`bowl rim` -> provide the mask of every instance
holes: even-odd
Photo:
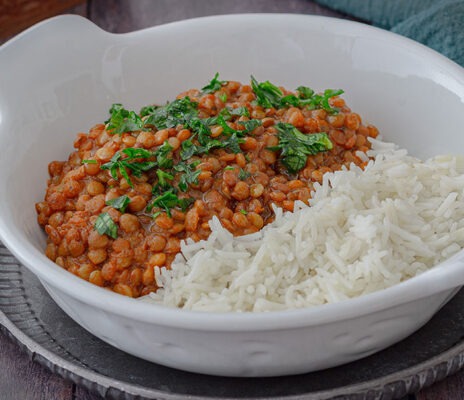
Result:
[[[41,282],[75,299],[114,314],[120,315],[143,322],[182,328],[209,331],[243,331],[277,329],[287,329],[331,323],[373,313],[419,299],[430,295],[423,287],[433,288],[434,281],[442,275],[446,261],[423,273],[391,287],[358,297],[338,302],[300,309],[252,313],[194,311],[167,307],[126,297],[96,286],[60,268],[31,245],[24,244],[15,238],[0,213],[0,238],[17,259],[38,276]],[[272,22],[278,17],[280,23],[300,23],[319,22],[327,32],[334,28],[348,31],[366,33],[375,38],[389,39],[392,43],[418,53],[439,67],[442,73],[450,75],[461,84],[460,89],[464,92],[464,69],[449,59],[435,51],[417,42],[394,33],[358,22],[323,16],[292,14],[260,13],[217,15],[183,20],[125,33],[110,33],[100,28],[86,18],[74,15],[63,15],[51,18],[34,25],[8,41],[0,47],[0,60],[5,50],[13,46],[19,41],[28,39],[42,30],[49,30],[66,22],[71,22],[80,29],[93,29],[96,35],[104,35],[122,40],[139,35],[154,35],[167,29],[188,29],[206,24],[219,24],[225,20],[238,20],[242,23],[257,20]],[[457,267],[446,269],[446,275],[455,274]],[[455,287],[463,285],[456,281]],[[445,291],[443,287],[434,290]]]

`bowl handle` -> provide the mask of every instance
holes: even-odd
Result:
[[[86,18],[78,15],[65,14],[49,18],[46,19],[33,25],[22,32],[16,35],[6,42],[0,47],[2,51],[13,49],[21,46],[10,46],[15,42],[22,42],[23,47],[25,44],[29,45],[29,42],[33,42],[31,46],[33,48],[35,44],[39,44],[45,39],[54,37],[57,31],[60,32],[60,40],[62,41],[69,35],[78,38],[87,32],[97,31],[101,34],[111,35],[93,22]]]

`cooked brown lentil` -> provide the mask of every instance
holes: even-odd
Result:
[[[131,297],[139,297],[157,289],[153,270],[154,266],[169,266],[180,249],[180,241],[189,237],[196,241],[207,238],[210,232],[208,221],[216,215],[223,225],[236,236],[255,232],[273,220],[272,203],[292,212],[295,200],[308,201],[314,182],[321,182],[324,172],[338,170],[352,162],[363,167],[363,162],[356,155],[357,151],[365,152],[371,147],[366,137],[376,137],[378,133],[376,127],[363,125],[360,115],[352,112],[340,96],[329,98],[330,106],[339,108],[339,112],[333,115],[322,109],[311,109],[303,107],[264,108],[256,103],[256,97],[251,87],[237,82],[224,82],[214,93],[206,93],[193,89],[179,95],[178,99],[188,97],[197,104],[200,118],[214,117],[227,106],[232,109],[246,107],[250,116],[236,115],[227,123],[234,130],[244,129],[240,122],[258,118],[261,124],[245,137],[237,154],[226,148],[214,149],[205,154],[193,156],[191,161],[196,161],[197,181],[191,183],[183,196],[192,198],[195,202],[183,211],[179,208],[172,208],[170,216],[162,207],[147,211],[156,181],[156,169],[142,172],[139,177],[132,174],[129,181],[120,175],[115,179],[108,170],[102,170],[101,166],[123,149],[131,148],[155,151],[167,141],[171,147],[174,161],[178,161],[182,143],[192,137],[192,132],[183,125],[158,130],[153,126],[149,129],[114,134],[105,124],[97,124],[87,133],[79,133],[74,144],[75,150],[65,162],[53,161],[48,166],[50,177],[44,201],[36,204],[39,225],[43,226],[48,237],[45,254],[60,266],[94,284]],[[276,126],[280,122],[289,123],[306,135],[325,131],[333,144],[332,150],[308,156],[304,168],[290,175],[279,160],[278,152],[268,149],[279,144]],[[97,233],[94,227],[100,213],[107,213],[117,227],[117,237]],[[107,202],[125,195],[130,202],[124,211],[111,206]],[[224,126],[211,126],[211,138],[219,138],[223,133]],[[182,174],[176,172],[169,184],[176,188]],[[281,88],[284,94],[292,93]]]

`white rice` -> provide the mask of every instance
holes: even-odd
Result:
[[[354,165],[348,170],[325,174],[322,185],[317,184],[309,207],[301,203],[292,214],[275,208],[276,220],[255,234],[235,238],[214,218],[210,223],[212,231],[209,239],[198,243],[188,242],[182,244],[182,251],[177,257],[170,270],[155,268],[156,279],[161,289],[142,300],[185,309],[218,312],[258,312],[308,307],[355,297],[389,287],[423,272],[459,251],[464,245],[464,187],[463,162],[461,158],[442,156],[423,162],[407,155],[407,151],[396,149],[394,145],[372,139],[373,148],[368,155],[376,158],[369,162],[364,171]]]

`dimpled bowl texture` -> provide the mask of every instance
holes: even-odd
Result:
[[[358,23],[315,16],[250,14],[210,17],[179,22],[125,34],[109,34],[82,17],[60,16],[34,26],[0,48],[0,238],[24,265],[37,275],[51,296],[67,314],[96,336],[126,352],[157,363],[194,372],[230,376],[272,376],[302,373],[342,364],[374,353],[406,337],[424,324],[454,295],[464,279],[462,252],[428,272],[391,288],[348,301],[300,310],[264,313],[204,313],[173,309],[141,302],[104,290],[74,276],[44,257],[45,235],[37,223],[34,204],[43,199],[47,177],[47,164],[53,160],[64,160],[72,150],[75,135],[104,120],[112,103],[121,101],[127,108],[137,109],[146,104],[163,103],[185,89],[203,86],[218,71],[221,78],[247,82],[251,73],[261,81],[268,80],[288,88],[306,85],[316,89],[343,88],[348,104],[368,122],[377,126],[385,139],[406,148],[415,156],[424,157],[446,153],[462,153],[464,148],[464,70],[435,52],[400,36]]]

